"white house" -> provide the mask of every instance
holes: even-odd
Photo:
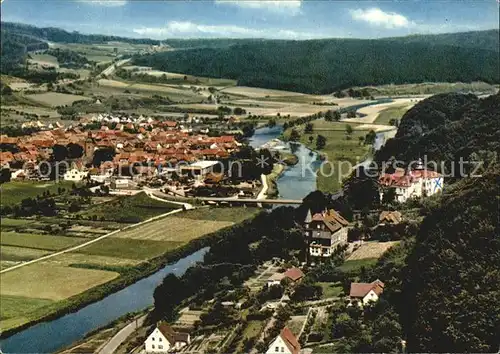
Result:
[[[301,348],[299,343],[296,338],[290,330],[285,326],[280,333],[270,344],[267,349],[266,354],[298,354]]]
[[[269,277],[267,281],[267,285],[269,286],[280,285],[283,278],[284,278],[284,274],[280,273],[275,273]]]
[[[397,167],[393,173],[383,173],[379,178],[379,183],[381,187],[380,192],[380,199],[382,200],[385,193],[390,189],[395,189],[395,201],[402,203],[411,198],[419,198],[429,196],[442,191],[444,184],[442,175],[437,172],[431,170],[427,170],[424,166],[420,158],[414,170],[398,168]]]
[[[187,333],[175,332],[172,327],[165,323],[159,323],[155,329],[147,338],[144,344],[146,353],[166,353],[172,350],[178,350],[183,347],[190,344],[190,335]]]
[[[63,179],[67,181],[81,181],[86,178],[89,174],[89,172],[87,171],[81,171],[75,168],[74,168],[67,170],[63,176]]]
[[[219,164],[219,161],[199,161],[191,163],[189,166],[181,166],[180,171],[181,175],[187,175],[192,176],[200,180],[204,178],[208,174],[213,172],[215,166]]]
[[[360,306],[368,304],[370,302],[376,302],[379,298],[383,291],[384,287],[384,283],[377,279],[371,283],[351,283],[350,292],[349,296],[351,301],[357,301]]]

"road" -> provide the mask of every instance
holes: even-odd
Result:
[[[76,246],[54,253],[32,260],[14,266],[0,271],[0,274],[6,273],[22,267],[46,260],[66,253],[75,251],[79,249],[100,241],[117,233],[126,230],[130,228],[136,227],[141,225],[164,217],[173,214],[177,213],[182,211],[182,209],[178,209],[153,217],[141,222],[131,225],[125,227],[118,230],[113,231],[109,233],[92,240]]]
[[[251,204],[286,204],[294,204],[298,205],[302,204],[302,200],[286,199],[267,199],[249,198],[227,197],[196,197],[192,198],[199,201],[214,202],[242,203]],[[164,193],[157,189],[148,189],[149,192],[157,197],[161,198],[162,196],[169,197],[166,201],[170,202],[173,197]],[[177,200],[183,200],[183,197],[181,197]],[[189,198],[184,198],[185,201]]]
[[[102,347],[97,351],[97,354],[111,354],[115,353],[119,346],[138,328],[142,326],[147,316],[145,315],[130,323],[122,329]]]
[[[127,59],[124,59],[112,64],[109,66],[98,75],[97,78],[104,76],[108,77],[106,76],[112,75],[115,70],[119,67],[129,62],[130,62],[131,58]]]

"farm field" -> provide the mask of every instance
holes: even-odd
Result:
[[[55,303],[54,301],[48,299],[32,298],[21,296],[14,296],[2,295],[0,305],[0,323],[3,329],[19,326],[29,321],[31,316],[41,310]]]
[[[85,218],[94,217],[100,220],[135,223],[145,220],[151,217],[166,213],[175,209],[180,209],[179,205],[169,203],[155,200],[150,198],[144,193],[140,193],[133,196],[120,196],[111,201],[95,205],[77,214],[78,215]]]
[[[364,259],[377,258],[379,257],[390,248],[400,243],[397,241],[392,241],[382,242],[374,241],[372,242],[366,242],[364,243],[348,257],[348,261],[360,260]]]
[[[382,110],[377,117],[374,122],[376,124],[381,124],[388,125],[391,120],[394,119],[400,120],[402,117],[411,107],[410,105],[405,105],[401,106],[392,107]]]
[[[44,116],[48,115],[50,119],[51,118],[56,118],[60,117],[60,115],[57,111],[50,109],[42,107],[24,106],[2,106],[2,115],[3,115],[9,111],[14,111],[14,112],[9,113],[11,114],[15,113],[15,111],[31,114],[36,114],[40,116]]]
[[[28,99],[43,105],[48,105],[46,106],[54,107],[64,105],[71,105],[73,102],[83,100],[89,100],[90,98],[88,97],[76,95],[67,94],[54,92],[47,92],[45,93],[35,94],[24,96]]]
[[[14,181],[2,184],[0,188],[1,194],[1,204],[2,206],[18,204],[24,199],[29,198],[33,198],[47,191],[48,191],[52,194],[58,193],[58,188],[71,188],[72,183],[67,181],[58,183],[52,182],[40,182],[24,181],[20,182]]]
[[[4,273],[1,278],[1,294],[9,296],[22,296],[31,298],[55,300],[62,300],[82,292],[88,289],[116,278],[119,274],[114,272],[90,269],[76,268],[71,268],[55,265],[48,263],[39,263],[20,268],[15,271]],[[70,273],[71,281],[67,280]]]
[[[386,109],[403,105],[409,108],[422,99],[423,98],[414,97],[412,98],[405,98],[395,99],[391,102],[387,103],[383,103],[365,107],[358,109],[357,112],[363,115],[362,117],[352,118],[347,118],[340,120],[343,122],[360,123],[364,123],[371,124],[375,122],[381,112]]]
[[[46,255],[52,253],[48,250],[44,250],[31,248],[12,246],[2,244],[0,251],[0,257],[2,261],[27,261],[39,258]]]
[[[89,240],[81,237],[73,237],[59,236],[36,234],[31,234],[12,232],[1,232],[1,246],[11,246],[31,248],[35,249],[52,251],[56,251],[71,247],[88,241]]]
[[[151,93],[155,93],[165,95],[171,99],[177,101],[188,102],[200,102],[203,100],[204,96],[195,93],[188,89],[182,89],[171,85],[151,84],[140,83],[119,81],[120,80],[100,79],[98,82],[101,88],[120,89],[120,93],[124,94],[124,89],[137,94],[145,94],[150,95]]]
[[[82,293],[90,289],[118,278],[122,270],[129,269],[153,258],[177,249],[192,240],[249,218],[260,211],[255,208],[201,208],[194,210],[190,210],[123,231],[83,248],[4,273],[1,277],[0,298],[2,305],[0,321],[3,330],[7,330],[47,315],[66,306],[72,302],[83,301],[86,295]],[[89,240],[89,238],[28,234],[9,232],[2,232],[2,254],[18,261],[38,258],[54,250]],[[27,221],[24,225],[21,219],[7,219],[11,227],[28,227],[51,218]],[[107,226],[106,222],[83,220],[76,223],[94,225],[100,228]],[[195,227],[187,229],[186,224]],[[4,297],[8,300],[3,304]],[[41,250],[33,248],[46,248]]]
[[[234,86],[237,84],[237,80],[218,78],[202,77],[178,73],[157,70],[153,70],[149,67],[139,66],[129,65],[131,66],[124,66],[123,69],[128,70],[137,70],[136,73],[139,74],[144,74],[152,76],[159,77],[165,75],[168,81],[172,81],[172,83],[178,83],[179,85],[190,84],[200,85],[215,86]]]
[[[85,254],[91,256],[95,255],[109,257],[120,257],[128,259],[141,260],[145,260],[159,256],[169,251],[176,249],[184,243],[179,241],[161,241],[146,239],[135,239],[116,237],[109,237],[85,247],[78,249],[75,253]],[[138,233],[142,233],[142,227],[137,227]]]
[[[59,66],[57,58],[51,55],[47,54],[31,54],[31,57],[30,62],[33,62],[40,65],[51,66],[58,68]]]
[[[316,141],[317,135],[323,135],[326,139],[326,144],[324,148],[319,151],[319,153],[325,155],[330,163],[325,163],[321,166],[317,181],[317,188],[324,192],[334,192],[340,189],[342,178],[348,176],[353,166],[362,161],[370,151],[370,146],[361,144],[358,137],[364,137],[369,131],[354,130],[349,141],[347,138],[346,130],[346,123],[335,122],[331,122],[332,129],[338,128],[339,130],[320,131],[311,133],[304,133],[303,128],[299,129],[301,133],[300,142],[309,148],[315,150],[316,148]],[[283,134],[288,137],[292,129],[289,129]],[[309,139],[309,136],[313,138],[312,143]],[[345,129],[340,130],[341,126]]]
[[[259,88],[242,86],[237,86],[235,87],[226,88],[220,91],[222,92],[235,94],[249,97],[260,98],[264,98],[267,96],[271,97],[272,96],[303,96],[304,94],[296,92],[285,91]]]

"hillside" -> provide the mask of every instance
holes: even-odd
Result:
[[[45,49],[49,48],[47,43],[33,38],[33,37],[13,33],[2,29],[1,34],[1,55],[2,59],[0,63],[1,71],[3,73],[8,71],[17,65],[22,63],[24,56],[27,51]]]
[[[389,41],[395,41],[401,43],[425,43],[433,45],[446,45],[495,51],[499,52],[499,30],[488,30],[484,31],[477,31],[441,34],[435,35],[414,35],[403,37],[386,38]]]
[[[478,99],[475,95],[452,94],[441,94],[429,98],[417,104],[402,117],[398,131],[395,137],[387,142],[383,148],[377,153],[375,158],[378,162],[386,161],[393,156],[397,159],[405,161],[415,160],[425,155],[429,161],[445,162],[446,167],[451,167],[453,161],[458,161],[461,157],[465,160],[484,159],[485,154],[500,154],[500,94],[493,95],[483,99]]]
[[[498,215],[500,169],[498,167],[480,178],[468,178],[457,184],[447,191],[424,220],[418,233],[415,246],[407,260],[406,272],[402,275],[403,290],[401,319],[408,321],[404,325],[407,334],[409,352],[496,352],[500,344],[498,333],[500,326],[500,309],[497,300],[500,296],[500,245]]]
[[[416,37],[404,37],[400,39],[363,40],[351,39],[335,39],[300,41],[279,41],[269,40],[251,43],[233,45],[227,48],[197,49],[160,53],[135,58],[135,64],[150,66],[163,71],[181,72],[202,76],[231,78],[237,80],[239,85],[252,86],[312,93],[330,93],[338,89],[355,86],[412,83],[429,81],[462,82],[480,81],[497,82],[499,74],[498,61],[498,52],[491,50],[490,40],[480,40],[484,37],[491,38],[490,32],[475,32],[462,47],[459,40],[454,41],[444,38],[441,45],[441,35],[427,42],[428,36]],[[471,47],[472,38],[476,38],[478,43],[485,43],[485,49]]]
[[[93,34],[82,34],[76,31],[70,32],[58,28],[48,27],[43,28],[25,24],[6,22],[1,22],[1,26],[2,32],[7,31],[11,33],[31,37],[35,39],[61,43],[77,43],[92,44],[105,43],[111,41],[118,41],[137,44],[159,44],[159,40],[128,38],[124,37]]]

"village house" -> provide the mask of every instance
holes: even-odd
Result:
[[[444,184],[442,175],[437,172],[429,170],[425,168],[421,159],[419,159],[416,166],[412,171],[410,168],[404,169],[400,168],[396,168],[393,173],[383,173],[379,178],[380,191],[379,192],[381,201],[383,200],[384,196],[389,190],[393,189],[395,196],[395,201],[402,203],[406,202],[409,198],[418,198],[430,196],[442,191]]]
[[[297,339],[291,331],[286,326],[275,339],[269,344],[266,354],[299,354],[301,347]]]
[[[377,302],[384,289],[384,283],[377,279],[371,283],[351,283],[350,292],[349,296],[351,303],[357,300],[358,305],[362,306],[367,304],[371,302]]]
[[[397,211],[382,211],[380,215],[379,216],[379,223],[377,223],[381,226],[390,225],[396,225],[400,224],[402,220],[402,216],[401,212]]]
[[[173,328],[166,323],[163,322],[158,324],[154,331],[149,335],[144,343],[146,353],[166,353],[172,350],[178,350],[185,346],[190,345],[190,335],[187,333],[176,332]]]
[[[214,167],[220,163],[217,161],[197,161],[187,166],[181,166],[180,171],[181,175],[195,177],[202,180],[209,174],[213,172]]]
[[[298,283],[304,276],[304,274],[301,269],[294,267],[292,267],[282,273],[275,273],[268,278],[267,282],[267,286],[280,285],[282,280],[284,279],[288,279],[291,283]]]
[[[315,214],[312,216],[309,209],[307,215],[304,221],[305,236],[309,241],[309,253],[311,256],[324,257],[330,257],[334,252],[336,248],[347,243],[348,226],[349,222],[343,218],[340,214],[333,210],[330,210]]]
[[[81,171],[75,168],[73,168],[68,170],[64,173],[63,178],[66,181],[81,181],[86,178],[88,177],[89,173],[88,171]]]

